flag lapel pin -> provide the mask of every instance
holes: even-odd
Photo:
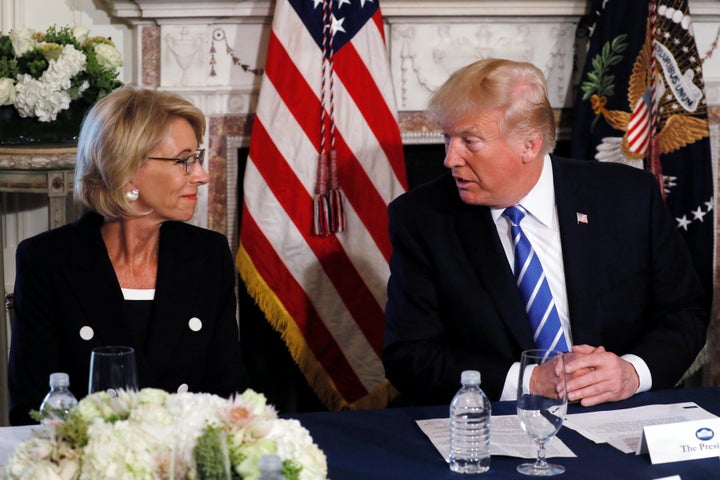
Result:
[[[576,212],[577,225],[582,223],[585,224],[588,224],[588,218],[587,214],[579,212]]]

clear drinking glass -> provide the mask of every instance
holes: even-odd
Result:
[[[567,392],[563,355],[561,351],[537,349],[522,352],[518,386],[517,405],[517,413],[521,427],[537,444],[537,460],[533,463],[525,463],[518,466],[517,471],[523,474],[537,476],[550,476],[563,473],[565,469],[562,465],[550,464],[545,460],[545,445],[560,429],[567,411]],[[542,392],[530,387],[530,379],[533,369],[544,369],[536,373],[545,379],[542,383]]]
[[[133,348],[125,346],[105,346],[92,349],[91,355],[88,390],[89,394],[101,391],[106,391],[112,395],[116,395],[117,390],[134,391],[138,390],[135,353]]]

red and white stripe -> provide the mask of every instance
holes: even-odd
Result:
[[[631,114],[627,132],[628,147],[632,152],[643,156],[647,153],[650,140],[651,130],[650,132],[651,123],[650,112],[647,103],[642,96],[637,102]]]
[[[383,343],[385,292],[391,248],[387,232],[387,204],[408,187],[380,9],[351,41],[334,54],[334,119],[339,181],[345,200],[346,227],[343,233],[321,237],[312,235],[313,205],[320,141],[322,53],[288,1],[278,0],[251,138],[250,151],[244,179],[244,199],[237,266],[249,290],[275,328],[283,333],[291,353],[313,388],[328,407],[380,406],[387,386],[380,357]]]

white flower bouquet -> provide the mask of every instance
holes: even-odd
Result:
[[[0,34],[0,106],[12,106],[22,118],[33,118],[41,122],[52,122],[56,120],[58,113],[69,108],[72,102],[83,102],[88,106],[123,84],[117,79],[123,58],[112,41],[104,37],[90,37],[87,29],[80,27],[61,27],[51,26],[44,34],[28,27],[11,30],[7,35]]]
[[[120,392],[112,397],[105,392],[92,394],[81,400],[64,419],[40,427],[11,454],[0,475],[4,479],[70,480],[79,479],[148,479],[207,480],[256,479],[259,475],[259,457],[268,454],[277,454],[283,462],[283,476],[289,480],[324,480],[328,474],[325,456],[297,420],[279,419],[273,407],[268,405],[263,395],[249,390],[228,400],[211,394],[184,393],[172,394],[156,389],[143,389],[138,392]]]

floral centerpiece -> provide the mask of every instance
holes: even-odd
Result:
[[[72,141],[76,139],[80,122],[86,110],[98,100],[123,84],[118,80],[119,70],[122,65],[122,56],[111,40],[104,37],[90,37],[87,29],[80,27],[63,27],[51,26],[43,33],[28,27],[11,30],[8,35],[0,34],[0,121],[3,127],[0,137],[0,144],[62,143],[66,140]],[[62,138],[64,128],[70,123],[70,139]]]
[[[83,398],[64,418],[42,425],[17,447],[0,473],[0,478],[11,479],[63,480],[82,479],[196,479],[207,480],[254,479],[259,476],[259,461],[262,455],[277,454],[282,460],[284,477],[289,480],[325,480],[327,472],[325,456],[297,420],[278,418],[273,407],[268,405],[263,395],[249,390],[228,400],[209,394],[185,393],[172,394],[156,389],[143,389],[138,392],[119,392],[112,396],[105,392],[95,393]]]

